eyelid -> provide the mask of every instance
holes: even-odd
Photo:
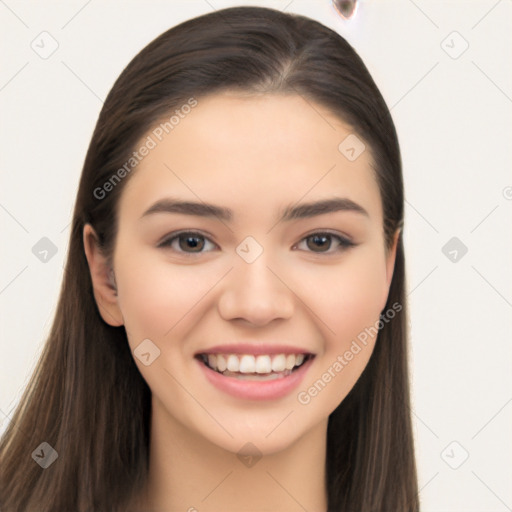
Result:
[[[339,245],[335,250],[321,251],[303,251],[315,255],[322,255],[326,256],[336,254],[356,246],[358,245],[349,236],[328,230],[316,230],[304,235],[291,249],[294,249],[301,243],[305,241],[309,238],[316,235],[319,236],[326,235],[338,240]],[[157,248],[167,249],[171,247],[171,243],[181,235],[190,235],[203,238],[217,247],[220,247],[216,243],[211,240],[211,235],[195,230],[186,230],[186,229],[167,234],[162,240],[157,243]],[[180,254],[195,255],[199,255],[210,251],[191,252],[183,251],[174,251]]]
[[[334,250],[323,251],[315,252],[317,251],[304,251],[307,253],[317,256],[327,256],[339,253],[358,245],[348,236],[335,232],[328,230],[317,230],[305,235],[304,235],[298,243],[294,245],[293,249],[294,248],[309,238],[316,235],[318,236],[327,235],[335,239],[337,239],[339,244],[337,248]]]
[[[314,235],[329,235],[333,237],[344,241],[348,243],[352,243],[356,245],[353,241],[352,237],[344,233],[338,231],[327,229],[316,229],[304,235],[301,241]]]
[[[190,230],[185,229],[170,233],[164,236],[157,244],[157,248],[167,249],[171,247],[171,242],[178,238],[181,235],[188,235],[197,236],[203,238],[207,240],[218,248],[218,245],[212,241],[211,236],[207,233],[195,230]],[[208,251],[203,251],[195,253],[194,252],[178,251],[174,251],[181,254],[198,255]]]

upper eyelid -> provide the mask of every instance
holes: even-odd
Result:
[[[157,243],[157,248],[177,238],[182,235],[189,234],[202,237],[209,241],[215,245],[218,246],[212,239],[211,235],[199,231],[191,230],[184,230],[175,232],[165,236]]]
[[[352,240],[352,238],[346,235],[332,232],[328,230],[322,230],[320,229],[304,235],[294,246],[294,247],[308,238],[315,235],[327,235],[331,236],[339,241],[340,245],[347,247],[358,245]],[[211,235],[203,233],[204,232],[193,230],[182,230],[165,236],[157,245],[158,248],[164,245],[171,245],[167,243],[170,242],[182,235],[189,234],[202,237],[218,247],[218,245],[211,239]],[[188,253],[185,251],[177,251],[186,254],[200,254],[203,252],[193,253]],[[326,253],[318,252],[317,254],[330,254]],[[309,252],[315,254],[314,250]]]

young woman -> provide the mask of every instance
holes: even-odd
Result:
[[[36,370],[1,441],[0,509],[4,512],[211,511],[418,511],[418,496],[409,404],[404,259],[402,235],[404,204],[400,153],[395,129],[384,100],[360,58],[342,37],[314,20],[265,8],[243,7],[225,9],[187,21],[162,34],[137,55],[118,78],[104,104],[84,164],[74,213],[66,271],[54,324]]]

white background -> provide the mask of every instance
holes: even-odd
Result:
[[[406,193],[405,240],[411,320],[411,367],[413,390],[413,417],[423,511],[512,511],[512,448],[511,323],[512,297],[511,244],[512,176],[511,172],[512,108],[512,2],[508,0],[456,1],[399,0],[362,0],[354,20],[342,20],[327,0],[258,2],[263,5],[316,18],[348,39],[364,60],[391,109],[401,143]],[[27,2],[0,0],[1,67],[0,71],[1,157],[0,219],[2,232],[0,278],[1,336],[0,375],[0,432],[4,430],[37,359],[53,318],[66,256],[71,215],[84,157],[102,102],[117,76],[136,53],[163,31],[186,19],[224,7],[257,3],[214,0],[145,2]],[[56,53],[43,60],[30,45],[45,30],[59,43]],[[44,236],[57,246],[58,253],[45,264],[35,257],[31,248]],[[457,237],[469,251],[453,263],[441,250],[450,238]],[[470,457],[457,469],[451,469],[462,461],[466,451]],[[469,48],[457,58],[452,58],[468,43]]]

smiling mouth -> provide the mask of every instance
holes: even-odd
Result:
[[[286,377],[290,375],[297,370],[308,361],[315,356],[312,354],[301,354],[274,354],[270,355],[230,354],[198,354],[196,357],[206,366],[210,369],[226,377],[231,377],[240,380],[254,380],[261,381],[278,379]]]

